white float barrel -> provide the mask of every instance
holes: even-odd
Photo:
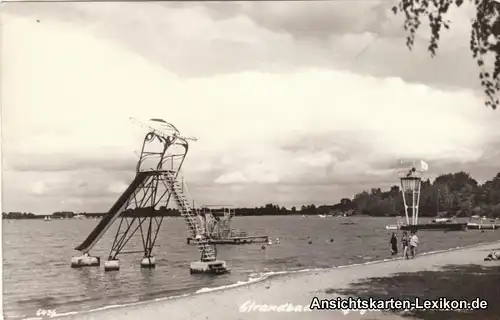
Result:
[[[115,271],[119,270],[119,260],[109,260],[104,263],[104,270],[107,271]]]

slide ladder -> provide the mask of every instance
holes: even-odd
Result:
[[[203,226],[198,225],[199,218],[192,207],[185,195],[182,186],[176,178],[173,173],[166,173],[165,178],[172,195],[178,204],[181,215],[185,220],[188,227],[188,231],[196,244],[201,253],[201,261],[205,262],[216,261],[216,254],[204,230]]]
[[[115,203],[109,211],[101,220],[98,224],[85,240],[78,246],[74,249],[80,251],[84,253],[88,253],[92,248],[101,238],[108,229],[120,215],[134,196],[137,189],[140,185],[145,183],[148,177],[149,177],[153,174],[150,172],[138,172],[134,179],[128,187],[122,194]]]

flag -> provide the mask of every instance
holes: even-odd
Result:
[[[411,168],[415,166],[415,164],[414,166],[415,161],[406,159],[401,159],[403,160],[399,160],[395,166],[394,169],[402,169],[406,170]]]
[[[420,163],[421,171],[428,171],[429,168],[427,163],[425,161],[421,160],[420,159]]]

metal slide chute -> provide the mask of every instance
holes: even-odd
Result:
[[[146,172],[139,172],[131,183],[118,199],[106,215],[102,218],[98,224],[81,244],[74,249],[80,251],[84,253],[88,253],[92,248],[101,238],[104,234],[120,215],[128,204],[135,194],[136,190],[140,184],[144,184],[147,179],[150,175]]]

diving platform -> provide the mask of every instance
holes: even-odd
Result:
[[[196,139],[181,136],[179,132],[175,126],[161,119],[150,119],[148,124],[132,120],[149,130],[144,137],[141,152],[136,167],[136,173],[135,177],[107,213],[83,241],[74,249],[81,252],[81,256],[74,257],[71,261],[71,267],[75,268],[100,266],[101,262],[100,258],[91,256],[90,251],[99,242],[114,223],[118,222],[118,227],[108,255],[108,259],[104,263],[104,271],[118,271],[120,267],[119,254],[132,253],[123,250],[131,238],[136,234],[140,234],[143,249],[139,252],[144,254],[139,267],[153,269],[156,265],[156,260],[153,252],[164,216],[159,217],[154,213],[161,207],[167,208],[171,203],[177,206],[186,224],[188,235],[197,246],[201,259],[192,263],[190,269],[196,273],[213,273],[220,274],[228,271],[225,261],[217,260],[215,244],[210,241],[210,237],[206,232],[199,215],[199,211],[194,208],[186,185],[180,175],[180,171],[186,157],[189,145],[187,141]]]
[[[239,244],[261,243],[265,243],[269,242],[269,236],[240,236],[242,237],[238,237],[216,238],[212,238],[209,240],[211,243],[218,244],[241,245]],[[191,244],[196,240],[191,237],[188,237],[187,240],[187,244]]]

